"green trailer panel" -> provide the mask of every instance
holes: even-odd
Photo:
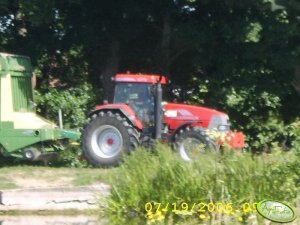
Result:
[[[35,111],[33,102],[34,100],[32,84],[32,66],[29,58],[25,56],[15,55],[4,53],[0,53],[0,151],[3,155],[19,157],[19,158],[24,157],[24,151],[31,147],[39,148],[44,146],[43,142],[53,141],[57,140],[66,139],[78,140],[80,137],[80,133],[78,132],[60,129],[53,123],[37,115]]]
[[[31,87],[31,77],[12,76],[12,84],[13,104],[13,108],[15,112],[29,112],[33,110],[33,93]]]
[[[57,129],[39,129],[35,130],[31,129],[1,129],[0,132],[0,143],[5,149],[9,154],[19,149],[44,141],[66,139],[77,140],[81,137],[79,132]],[[1,127],[6,127],[10,126],[11,128],[10,123],[4,123],[5,125]]]

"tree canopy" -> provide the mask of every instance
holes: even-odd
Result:
[[[37,91],[37,99],[41,113],[51,118],[55,116],[58,107],[62,107],[65,113],[72,115],[66,119],[70,126],[81,126],[84,121],[85,114],[92,106],[104,99],[112,99],[112,88],[111,77],[120,72],[160,73],[169,76],[172,81],[182,85],[193,91],[188,101],[227,111],[235,129],[242,129],[247,135],[249,146],[256,150],[269,149],[274,145],[290,146],[297,140],[297,128],[299,130],[300,90],[300,4],[295,0],[284,1],[280,0],[226,0],[222,1],[210,0],[142,0],[115,1],[77,0],[0,0],[0,51],[27,55],[31,57],[38,78]]]

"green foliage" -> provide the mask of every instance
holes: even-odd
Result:
[[[259,42],[260,38],[260,32],[262,29],[262,25],[261,27],[260,23],[250,23],[249,27],[248,28],[249,30],[247,35],[246,36],[246,40],[244,41],[249,42]]]
[[[170,207],[166,212],[162,212],[164,217],[171,219],[178,216],[171,212],[172,208],[172,203],[176,203],[179,209],[180,204],[184,202],[190,204],[203,202],[206,203],[212,202],[217,203],[232,204],[232,208],[241,210],[243,204],[258,202],[264,199],[275,199],[288,202],[291,204],[295,204],[300,185],[299,180],[299,155],[294,152],[286,152],[278,151],[274,154],[258,155],[253,155],[249,153],[233,152],[226,152],[221,155],[213,153],[204,155],[199,161],[193,162],[186,162],[181,159],[166,146],[158,145],[154,153],[149,152],[142,149],[137,150],[130,156],[125,158],[124,162],[112,178],[113,187],[111,196],[108,202],[109,206],[107,211],[111,216],[118,215],[127,217],[134,213],[142,217],[146,216],[145,207],[146,202],[155,203],[162,203],[165,207],[168,202]],[[241,215],[238,211],[233,210],[234,217]],[[200,216],[196,213],[191,216],[185,216],[191,218]],[[211,216],[215,217],[212,212]]]
[[[295,129],[296,120],[290,124],[283,121],[282,115],[279,109],[283,107],[285,103],[281,99],[277,94],[264,91],[260,93],[247,89],[236,91],[235,89],[231,89],[226,96],[226,107],[233,116],[239,114],[240,118],[236,122],[233,118],[234,125],[240,129],[244,130],[247,135],[248,140],[248,144],[251,149],[260,151],[264,150],[271,151],[274,144],[276,143],[286,148],[290,148],[292,142],[296,141],[296,136],[292,134],[291,126]]]
[[[52,120],[57,121],[58,115],[58,110],[61,109],[63,113],[63,117],[64,125],[69,128],[75,128],[82,127],[85,122],[87,117],[87,113],[91,110],[91,106],[95,101],[95,96],[90,84],[84,83],[77,87],[67,89],[63,89],[59,90],[55,88],[50,89],[47,93],[42,95],[40,92],[36,91],[36,101],[38,105],[38,111]]]
[[[292,123],[288,126],[287,127],[286,132],[289,137],[291,137],[292,141],[291,144],[296,150],[296,151],[300,152],[300,120],[299,118]]]
[[[82,150],[80,146],[69,146],[59,153],[55,159],[49,162],[49,166],[61,167],[76,168],[87,168],[92,166],[83,158],[83,155]]]

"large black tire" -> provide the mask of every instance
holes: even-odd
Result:
[[[218,144],[217,144],[212,140],[209,137],[206,133],[204,129],[196,127],[191,128],[189,127],[185,127],[187,128],[182,129],[176,134],[175,139],[175,147],[182,159],[183,159],[187,161],[196,160],[201,157],[202,154],[204,154],[209,151],[217,151],[219,148]]]
[[[94,114],[90,119],[83,131],[82,140],[82,145],[85,157],[90,163],[97,167],[104,167],[115,166],[119,164],[122,160],[123,154],[127,154],[135,148],[138,143],[138,132],[127,122],[126,118],[122,117],[119,113],[114,113],[110,111],[104,112],[100,111],[98,114]]]

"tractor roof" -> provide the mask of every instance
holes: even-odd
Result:
[[[165,76],[155,75],[136,74],[135,74],[118,74],[114,77],[114,81],[119,82],[139,83],[157,83],[160,79],[161,77],[161,83],[163,84],[167,84],[167,79]]]

